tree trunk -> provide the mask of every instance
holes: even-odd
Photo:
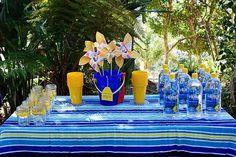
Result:
[[[167,27],[163,26],[165,27],[164,30],[163,36],[164,42],[164,49],[165,59],[164,60],[165,64],[168,64],[169,58],[169,53],[168,38],[168,28]]]
[[[211,55],[214,61],[216,60],[216,56],[218,55],[218,52],[215,38],[212,33],[211,29],[210,28],[210,22],[208,19],[205,23],[205,28],[207,37],[211,51]]]
[[[168,64],[169,58],[169,52],[170,54],[169,49],[170,49],[168,43],[169,42],[168,37],[169,26],[171,21],[171,17],[172,7],[173,7],[172,4],[173,1],[172,0],[168,0],[167,7],[167,11],[168,11],[164,16],[164,22],[163,20],[164,28],[163,32],[164,48],[164,56],[165,54],[164,63],[167,64]]]
[[[194,35],[196,32],[196,28],[197,26],[196,19],[195,15],[196,17],[197,11],[196,0],[191,0],[189,6],[190,4],[189,11],[190,12],[192,13],[190,17],[188,18],[187,22],[190,32],[192,32]],[[198,35],[197,35],[190,38],[191,46],[193,54],[195,54],[197,57],[199,65],[202,62],[201,53],[199,49],[197,43],[198,45],[197,41],[198,39]]]
[[[189,58],[189,70],[190,70],[194,69],[192,67],[192,56],[191,52],[188,52]]]

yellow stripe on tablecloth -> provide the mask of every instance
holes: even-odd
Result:
[[[236,141],[236,137],[224,135],[211,135],[191,133],[181,133],[177,132],[179,133],[146,133],[148,134],[142,133],[100,133],[88,134],[84,133],[82,134],[78,133],[68,134],[56,134],[40,133],[42,134],[34,133],[5,133],[1,134],[1,138],[12,138],[17,137],[28,138],[26,137],[35,138],[80,138],[125,138],[157,138],[161,137],[172,138],[177,138],[175,137],[182,138],[196,138],[205,139],[224,140]]]

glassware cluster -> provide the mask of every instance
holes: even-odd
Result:
[[[54,84],[47,84],[44,90],[43,86],[42,86],[39,85],[32,88],[30,93],[28,97],[25,101],[23,101],[21,105],[17,107],[16,112],[17,117],[19,126],[28,126],[32,120],[34,126],[40,126],[45,125],[45,121],[48,115],[50,114],[52,101],[54,100],[54,98],[57,94],[57,86]]]

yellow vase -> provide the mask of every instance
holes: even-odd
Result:
[[[67,83],[69,90],[71,99],[71,103],[74,104],[81,104],[82,102],[82,93],[84,81],[83,82],[84,78],[83,73],[79,72],[71,72],[67,74]]]

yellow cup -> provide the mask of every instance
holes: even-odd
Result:
[[[133,89],[134,99],[134,103],[137,104],[144,104],[146,92],[146,88],[148,84],[148,73],[144,71],[133,71],[132,74],[132,78],[131,78]]]
[[[69,89],[71,99],[71,103],[74,104],[81,104],[82,102],[82,93],[84,82],[84,78],[83,73],[79,72],[69,72],[71,73],[67,73],[67,85]]]

